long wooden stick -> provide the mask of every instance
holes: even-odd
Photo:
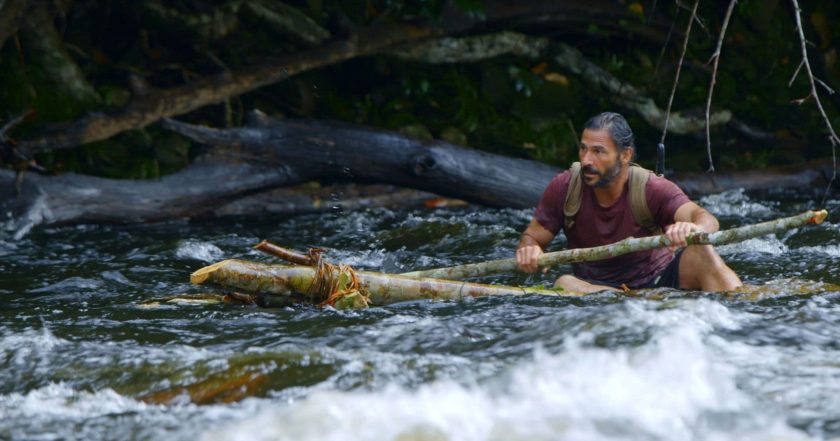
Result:
[[[798,215],[711,233],[692,233],[687,238],[687,244],[692,245],[720,245],[737,242],[810,224],[820,224],[827,216],[827,210],[808,211]],[[553,265],[577,262],[600,260],[634,252],[670,246],[670,242],[665,235],[637,238],[628,238],[613,244],[589,248],[579,248],[543,254],[539,259],[538,264],[541,268]],[[457,266],[404,273],[402,276],[445,279],[459,279],[496,273],[518,271],[518,266],[515,258],[511,258]]]

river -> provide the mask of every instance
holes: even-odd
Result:
[[[775,294],[756,300],[716,294],[665,292],[654,298],[633,298],[604,293],[585,298],[522,296],[451,302],[417,301],[364,310],[342,311],[304,306],[270,309],[239,305],[182,301],[154,303],[154,299],[213,291],[188,284],[191,271],[226,257],[273,261],[250,248],[264,238],[291,248],[324,247],[329,259],[376,271],[396,272],[511,256],[519,234],[530,218],[531,211],[464,207],[391,211],[382,209],[280,218],[231,218],[208,221],[180,221],[144,226],[77,226],[35,229],[20,239],[0,238],[0,439],[27,440],[463,440],[800,440],[840,438],[840,292],[825,287],[801,294],[797,280],[840,283],[840,201],[833,200],[825,224],[720,247],[721,256],[750,284],[769,284]],[[813,200],[784,194],[752,195],[737,191],[703,198],[700,203],[718,216],[725,228],[796,214],[815,207]],[[552,281],[567,266],[539,276],[508,274],[480,280],[508,284],[537,284]],[[190,400],[189,391],[220,389],[225,384],[236,386],[201,405]]]

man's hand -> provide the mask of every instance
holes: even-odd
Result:
[[[542,248],[538,245],[527,245],[516,249],[516,258],[518,266],[525,272],[530,273],[536,272],[538,269],[538,258],[544,253]]]
[[[679,222],[679,221],[666,227],[665,234],[671,244],[669,248],[672,252],[678,248],[687,246],[686,237],[693,232],[702,232],[704,231],[702,227],[692,222]]]
[[[533,218],[529,225],[523,233],[517,246],[516,255],[517,264],[521,270],[530,273],[537,271],[538,267],[537,263],[539,258],[544,252],[544,248],[548,246],[554,238],[554,234],[543,227]]]

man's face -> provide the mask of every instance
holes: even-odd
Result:
[[[622,167],[622,158],[607,129],[596,130],[584,129],[579,147],[579,155],[581,166],[581,173],[584,183],[595,188],[604,187],[614,180],[620,174]]]

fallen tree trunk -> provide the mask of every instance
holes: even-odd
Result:
[[[159,179],[139,180],[119,180],[72,174],[49,176],[27,173],[20,182],[19,193],[15,173],[9,170],[0,170],[0,207],[4,215],[11,214],[5,225],[5,230],[12,232],[15,238],[20,238],[38,224],[55,225],[85,223],[139,223],[188,217],[208,211],[232,199],[259,189],[287,185],[292,181],[287,169],[271,168],[250,164],[215,164],[197,163],[180,172]]]
[[[255,155],[262,163],[290,167],[308,179],[325,178],[336,178],[382,182],[414,188],[489,206],[525,208],[535,206],[545,186],[559,170],[545,164],[522,159],[511,158],[457,146],[441,141],[427,141],[403,136],[393,132],[339,123],[292,120],[274,121],[272,125],[223,130],[212,129],[165,119],[165,127],[201,143],[243,150],[243,154]]]
[[[818,161],[797,165],[769,168],[761,170],[725,171],[719,171],[712,173],[693,173],[687,172],[667,174],[668,178],[679,185],[687,195],[694,197],[712,194],[735,189],[743,189],[747,191],[780,190],[792,190],[801,191],[811,188],[824,187],[829,181],[835,165],[830,161]]]
[[[171,121],[167,126],[196,140],[226,147],[225,162],[201,160],[181,171],[159,179],[141,180],[118,180],[71,174],[51,176],[28,173],[22,176],[18,193],[17,174],[10,170],[0,170],[0,211],[6,216],[5,229],[20,238],[37,224],[54,225],[85,223],[133,223],[201,216],[272,213],[286,214],[299,212],[285,200],[291,193],[278,188],[318,179],[385,183],[420,190],[490,206],[528,208],[533,207],[550,179],[560,170],[538,162],[511,158],[459,147],[439,141],[422,141],[391,132],[344,124],[304,121],[281,121],[262,119],[261,126],[227,130],[217,130]],[[825,176],[831,176],[831,164],[809,164],[801,168],[711,174],[689,173],[676,175],[673,180],[692,196],[715,193],[731,189],[760,190],[786,188],[799,190],[827,182]],[[320,211],[322,206],[314,194],[304,212]],[[305,197],[296,206],[305,207]],[[359,207],[366,205],[359,199]]]
[[[202,217],[210,217],[240,215],[279,215],[284,216],[311,213],[350,211],[381,207],[396,209],[401,208],[434,207],[460,204],[465,205],[463,201],[444,199],[432,193],[390,185],[343,183],[324,186],[313,187],[306,184],[292,187],[276,188],[241,197],[217,207],[213,207],[211,211],[201,214]]]

